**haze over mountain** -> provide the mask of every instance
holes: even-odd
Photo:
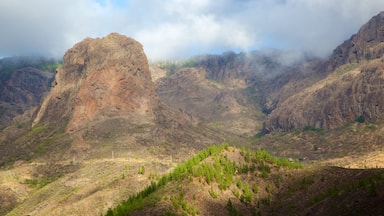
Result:
[[[17,57],[13,58],[5,58],[0,60],[0,128],[3,128],[7,126],[12,122],[13,118],[24,113],[32,108],[37,108],[40,104],[43,98],[48,92],[50,89],[52,81],[54,77],[54,68],[57,67],[58,62],[52,59],[39,57]]]
[[[384,28],[384,12],[381,12],[370,20],[369,22],[362,26],[358,33],[354,35],[339,46],[334,50],[333,54],[327,62],[325,68],[316,72],[325,74],[323,78],[318,79],[316,83],[304,87],[300,89],[296,89],[292,96],[288,95],[279,98],[279,103],[274,111],[269,115],[264,128],[268,131],[278,128],[282,128],[286,130],[299,127],[309,126],[309,125],[325,129],[334,128],[352,121],[360,116],[369,121],[378,121],[383,120],[381,108],[384,101],[382,87],[382,75],[383,71],[382,64],[383,60]],[[299,78],[295,83],[303,82]]]
[[[17,0],[13,1],[1,1],[0,6],[0,27],[3,31],[0,40],[0,56],[31,55],[52,55],[59,58],[63,56],[64,52],[77,42],[87,37],[101,37],[111,32],[117,32],[134,38],[142,43],[149,59],[155,60],[162,59],[184,58],[206,53],[217,54],[228,50],[245,51],[273,48],[291,49],[310,52],[322,56],[330,55],[333,48],[358,30],[360,26],[384,7],[384,2],[380,0],[361,1],[357,0],[342,0],[336,4],[330,0],[286,0],[282,1],[258,0],[237,1],[233,0],[215,1],[211,0],[187,1],[174,0],[165,2],[154,0],[147,1],[129,0],[81,0],[73,2],[62,0],[57,1],[37,0],[30,2]]]
[[[230,215],[251,214],[284,215],[288,212],[294,214],[322,214],[326,215],[377,214],[383,212],[384,164],[384,141],[381,108],[383,104],[384,12],[380,12],[364,24],[357,33],[338,46],[329,58],[320,58],[314,55],[274,49],[241,53],[227,52],[220,55],[203,55],[178,61],[160,61],[149,64],[142,43],[118,33],[112,33],[100,38],[86,38],[75,44],[64,55],[63,62],[44,62],[42,66],[30,63],[14,68],[12,58],[7,59],[5,74],[2,90],[7,97],[0,97],[1,105],[9,110],[3,128],[0,132],[0,214],[19,215],[98,215],[102,214],[125,215],[130,212],[139,215],[209,214],[213,212]],[[277,158],[260,149],[266,149],[274,155],[289,158]],[[227,144],[213,145],[227,141],[234,147]],[[280,4],[293,4],[288,0]]]

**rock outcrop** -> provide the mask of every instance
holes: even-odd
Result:
[[[329,70],[334,71],[338,67],[345,64],[358,63],[375,59],[383,57],[384,51],[384,12],[382,12],[377,15],[373,17],[370,21],[361,27],[358,33],[353,35],[349,40],[347,40],[335,49],[329,61]]]
[[[53,154],[60,154],[60,158],[73,158],[84,159],[92,157],[110,157],[111,152],[120,152],[113,157],[124,157],[128,154],[135,154],[150,155],[148,148],[156,149],[156,158],[161,154],[169,154],[167,148],[178,146],[178,150],[175,154],[185,155],[188,151],[227,139],[222,133],[212,130],[198,124],[195,118],[182,110],[173,109],[160,101],[155,91],[155,85],[152,81],[148,63],[141,44],[133,39],[116,33],[112,33],[103,38],[92,39],[88,38],[75,45],[65,53],[63,66],[57,69],[54,85],[42,104],[33,122],[33,127],[41,127],[55,130],[56,136],[65,136],[66,140],[52,138],[47,151]],[[160,143],[171,143],[170,145],[156,146]]]
[[[38,107],[46,94],[49,92],[54,73],[48,70],[43,70],[35,65],[39,65],[48,64],[53,63],[43,59],[15,57],[15,58],[2,59],[0,63],[0,128],[3,128],[9,125],[15,117],[22,114],[30,109]]]
[[[154,122],[154,115],[153,110],[157,105],[158,102],[155,95],[154,86],[152,82],[147,60],[143,50],[142,45],[133,39],[114,33],[113,33],[103,38],[98,38],[94,39],[88,38],[77,44],[67,51],[64,57],[64,65],[58,69],[55,79],[55,84],[50,93],[45,99],[34,121],[34,124],[53,124],[67,120],[68,124],[66,128],[67,133],[79,130],[91,125],[108,119],[119,118],[126,118],[133,124],[142,124]]]
[[[241,79],[233,79],[231,84],[227,84],[229,80],[224,80],[225,84],[207,79],[207,69],[200,67],[195,68],[182,68],[171,76],[162,78],[157,81],[157,93],[162,102],[166,103],[171,107],[191,116],[195,120],[208,127],[225,132],[234,136],[244,136],[248,137],[252,136],[256,133],[256,129],[261,127],[261,117],[253,103],[256,101],[250,100],[251,92],[241,85]]]
[[[359,32],[341,45],[336,48],[325,69],[328,72],[319,71],[314,72],[328,75],[317,80],[311,84],[288,96],[278,103],[276,107],[267,118],[264,127],[265,132],[280,129],[285,131],[297,128],[308,126],[325,129],[333,128],[355,120],[358,118],[374,121],[383,120],[384,93],[384,11],[370,20],[367,24],[363,25]]]

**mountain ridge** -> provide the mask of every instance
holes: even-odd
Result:
[[[297,94],[288,95],[284,101],[277,105],[268,117],[265,123],[264,131],[269,132],[278,129],[286,131],[307,126],[311,126],[323,129],[331,129],[348,123],[361,116],[370,121],[379,121],[383,119],[380,111],[383,106],[382,90],[382,77],[383,69],[382,65],[384,50],[384,41],[383,37],[384,23],[384,13],[380,13],[362,26],[358,33],[354,35],[336,48],[331,58],[326,64],[328,65],[326,70],[322,72],[323,76],[318,77],[312,85],[303,87]]]
[[[222,55],[200,56],[187,64],[174,66],[166,73],[166,67],[149,66],[141,43],[114,32],[102,38],[88,38],[74,45],[64,56],[64,64],[58,68],[54,85],[38,111],[30,111],[0,132],[0,164],[4,167],[0,171],[0,192],[7,199],[0,199],[5,208],[0,210],[11,215],[30,214],[43,215],[50,214],[89,215],[102,214],[129,196],[138,193],[162,174],[169,173],[179,164],[196,154],[200,150],[215,143],[227,141],[243,148],[229,148],[218,158],[209,158],[204,162],[220,163],[231,159],[230,165],[238,163],[236,178],[252,183],[259,183],[261,193],[252,192],[252,203],[245,204],[247,187],[232,182],[231,189],[220,192],[218,178],[210,185],[203,182],[206,176],[190,177],[180,181],[185,189],[170,184],[173,194],[160,199],[161,206],[175,213],[182,213],[183,202],[177,202],[177,198],[188,197],[187,209],[192,209],[190,204],[204,200],[205,213],[215,212],[252,214],[255,209],[270,214],[281,211],[283,215],[291,210],[311,214],[318,212],[333,213],[332,202],[351,207],[348,212],[371,206],[370,200],[379,200],[382,196],[383,178],[382,169],[367,169],[365,161],[371,161],[370,167],[382,167],[383,161],[364,158],[377,152],[378,158],[384,150],[381,133],[384,129],[382,122],[384,63],[382,40],[383,12],[363,26],[358,33],[335,49],[332,57],[327,60],[302,56],[289,62],[281,52],[238,54],[230,52]],[[301,165],[316,164],[307,172],[289,172],[269,161],[248,158],[259,153],[248,152],[247,147],[255,150],[268,149],[272,154],[292,158],[283,160],[289,165],[300,160]],[[205,188],[202,197],[192,193],[198,187]],[[351,181],[351,188],[341,184],[332,184],[336,181]],[[138,210],[138,214],[159,211],[149,206],[146,212]],[[363,173],[375,176],[372,180],[362,179]],[[356,164],[361,170],[345,169]],[[269,175],[271,182],[264,182],[263,175]],[[280,179],[287,180],[280,191]],[[299,192],[292,197],[291,188]],[[323,185],[330,186],[327,191],[323,191]],[[343,209],[339,208],[334,213],[343,213]],[[338,168],[322,164],[344,166]],[[357,193],[349,197],[351,190]],[[253,172],[248,172],[254,163]],[[360,180],[364,186],[359,187]],[[310,196],[304,193],[310,191]]]

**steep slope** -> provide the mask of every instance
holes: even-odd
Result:
[[[326,74],[323,78],[321,77],[311,85],[303,88],[298,92],[293,93],[284,100],[280,102],[267,118],[264,129],[267,132],[278,129],[287,130],[309,126],[326,129],[334,128],[352,121],[359,117],[372,121],[378,121],[383,120],[382,109],[384,105],[383,95],[384,49],[383,28],[384,30],[384,13],[380,13],[363,26],[358,33],[338,47],[334,52],[323,71],[317,71],[317,73]]]
[[[179,110],[175,110],[160,102],[155,92],[155,86],[151,79],[146,57],[140,44],[134,40],[113,32],[104,38],[86,39],[80,42],[66,52],[63,66],[58,69],[52,89],[43,102],[31,127],[27,126],[17,135],[10,137],[2,134],[0,165],[10,169],[0,171],[0,194],[10,199],[0,200],[6,207],[0,211],[5,212],[11,210],[10,215],[45,215],[49,214],[58,215],[62,214],[75,215],[98,215],[127,196],[143,188],[151,176],[166,172],[178,163],[207,145],[229,139],[230,135],[211,129],[199,124],[188,114]],[[17,126],[9,126],[5,131],[13,131]],[[146,172],[137,170],[145,168]]]
[[[172,75],[158,80],[157,85],[157,93],[161,99],[163,101],[173,108],[178,109],[190,115],[197,121],[206,126],[214,129],[218,131],[224,131],[234,137],[237,136],[249,137],[254,135],[257,131],[261,129],[262,116],[253,98],[252,92],[245,85],[229,86],[206,78],[207,69],[200,67],[194,68],[182,68]]]
[[[269,109],[273,109],[274,103],[264,95],[273,91],[269,89],[278,88],[269,83],[274,78],[282,74],[291,74],[304,61],[308,58],[293,52],[286,52],[274,50],[266,50],[247,53],[240,53],[228,52],[221,55],[213,55],[199,56],[188,60],[179,64],[169,64],[168,72],[169,76],[164,77],[157,80],[157,93],[162,101],[163,101],[173,108],[181,110],[192,115],[198,121],[202,124],[215,130],[224,131],[232,136],[251,137],[260,132],[265,116],[262,110],[269,105]],[[260,105],[267,101],[264,106]]]
[[[103,117],[111,118],[119,116],[125,116],[134,122],[138,120],[137,124],[141,124],[153,122],[154,116],[153,109],[157,109],[154,90],[154,86],[151,81],[147,60],[140,44],[132,39],[116,34],[111,34],[102,39],[86,39],[66,52],[64,56],[64,66],[59,68],[55,80],[56,84],[48,96],[44,101],[40,110],[33,124],[51,124],[69,117],[69,122],[67,127],[67,131],[73,131],[81,129],[85,127],[92,122],[103,121]]]
[[[0,127],[1,129],[11,124],[13,118],[24,113],[25,112],[30,109],[39,106],[43,98],[48,92],[50,90],[51,84],[54,74],[54,70],[57,64],[56,60],[52,60],[38,57],[14,57],[12,58],[5,58],[0,60]]]
[[[142,145],[151,145],[155,143],[166,142],[182,144],[197,139],[196,146],[189,146],[192,148],[223,139],[210,131],[204,130],[204,135],[198,131],[202,131],[188,114],[170,109],[160,102],[155,92],[155,86],[151,79],[148,63],[141,44],[131,39],[113,32],[104,38],[86,39],[67,51],[64,57],[64,66],[59,68],[55,80],[56,85],[45,99],[32,125],[52,125],[66,123],[66,133],[73,139],[68,156],[75,154],[99,156],[110,154],[112,147],[126,149],[137,145],[137,149]],[[114,144],[101,147],[101,143],[116,143]],[[194,135],[188,135],[189,131]]]
[[[384,169],[369,169],[365,170],[330,167],[308,167],[304,168],[296,162],[291,162],[283,158],[274,158],[264,151],[253,151],[228,147],[228,143],[220,146],[212,146],[204,150],[177,167],[169,174],[162,176],[156,183],[152,182],[147,188],[128,199],[115,208],[108,211],[106,215],[244,215],[353,215],[357,214],[366,215],[374,215],[382,213],[384,207],[382,198],[384,185]]]

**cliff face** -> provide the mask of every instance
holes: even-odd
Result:
[[[189,114],[177,109],[173,109],[161,102],[155,92],[155,85],[152,81],[147,60],[141,44],[132,39],[116,33],[112,33],[104,38],[86,39],[73,46],[64,56],[64,63],[62,67],[58,68],[53,87],[43,102],[33,122],[33,126],[40,126],[47,125],[56,130],[57,136],[63,136],[61,128],[65,127],[67,142],[53,138],[57,143],[50,142],[48,151],[62,155],[58,157],[69,158],[110,157],[111,151],[128,153],[149,155],[148,148],[157,148],[156,155],[163,150],[164,146],[155,146],[159,143],[172,143],[172,146],[183,147],[187,150],[175,152],[179,154],[185,154],[185,151],[223,140],[224,136],[218,132],[207,129],[202,126],[197,126],[198,122]],[[60,150],[51,151],[56,146],[60,146]]]
[[[199,67],[197,68],[182,68],[171,76],[162,78],[157,81],[157,93],[162,102],[166,103],[171,107],[191,116],[202,125],[236,136],[242,136],[249,137],[254,135],[261,126],[261,117],[254,103],[250,98],[257,94],[252,92],[243,86],[244,78],[225,79],[220,82],[207,79],[207,69]],[[227,81],[233,81],[229,85]]]
[[[373,17],[370,21],[361,27],[358,33],[354,35],[348,40],[347,40],[335,49],[329,61],[329,70],[333,71],[338,67],[344,64],[356,63],[360,63],[362,62],[380,58],[384,55],[384,12],[382,12],[377,15]]]
[[[24,113],[30,109],[35,108],[40,105],[43,98],[48,92],[50,89],[54,73],[49,70],[45,70],[40,67],[43,65],[54,64],[54,62],[43,59],[31,57],[15,57],[13,58],[8,58],[0,60],[0,128],[3,128],[11,124],[13,118]]]
[[[326,64],[325,71],[315,71],[315,73],[327,74],[326,76],[317,80],[296,92],[289,95],[278,103],[276,107],[267,118],[264,128],[266,132],[277,129],[288,130],[308,126],[327,129],[336,127],[352,121],[361,116],[365,119],[375,121],[384,119],[382,113],[384,105],[384,82],[383,78],[384,72],[384,14],[383,12],[372,18],[367,24],[362,26],[358,33],[336,48],[330,59]]]
[[[285,52],[276,50],[267,50],[265,51],[257,51],[246,53],[241,53],[237,54],[233,52],[228,52],[221,55],[209,55],[198,58],[198,66],[206,69],[206,78],[208,79],[217,81],[226,85],[237,87],[244,87],[245,85],[249,85],[255,82],[260,83],[275,78],[275,77],[288,72],[299,63],[306,59],[295,55],[298,53]]]
[[[193,115],[200,122],[209,127],[244,137],[250,137],[259,132],[265,118],[261,110],[268,112],[276,108],[277,104],[285,100],[284,96],[296,93],[299,88],[290,84],[303,76],[305,69],[315,70],[318,62],[314,61],[303,66],[303,62],[311,58],[307,56],[300,56],[295,53],[272,50],[236,54],[232,51],[221,55],[208,55],[195,58],[195,67],[179,68],[173,75],[159,79],[157,83],[157,93],[162,101],[174,108]],[[312,84],[301,80],[303,86]],[[308,76],[308,80],[314,77]]]
[[[70,48],[64,56],[64,63],[63,67],[58,68],[55,80],[55,84],[50,93],[45,99],[33,124],[52,124],[68,119],[67,132],[75,131],[83,128],[90,124],[119,117],[129,118],[132,123],[141,124],[153,122],[154,118],[153,110],[156,105],[157,101],[154,90],[154,85],[151,80],[147,59],[140,44],[134,40],[113,32],[112,34],[100,39],[86,39]]]

